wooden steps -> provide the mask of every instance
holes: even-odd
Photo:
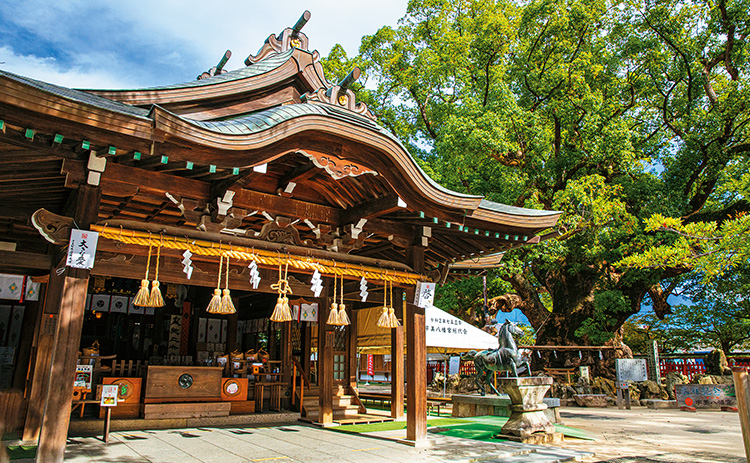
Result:
[[[393,420],[389,417],[377,416],[360,413],[359,406],[355,404],[354,397],[347,393],[344,387],[339,386],[332,388],[332,402],[333,422],[338,425],[353,424],[362,424],[389,421]],[[319,389],[315,387],[305,391],[301,415],[301,420],[313,423],[319,422]]]

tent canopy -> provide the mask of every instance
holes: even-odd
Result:
[[[428,353],[454,353],[475,350],[493,349],[498,347],[498,340],[490,334],[444,311],[433,306],[428,306],[425,311],[426,344]],[[391,339],[390,329],[378,327],[377,322],[382,312],[381,306],[372,308],[359,310],[357,315],[358,345],[360,352],[386,354],[390,353]]]

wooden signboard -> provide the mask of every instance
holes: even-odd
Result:
[[[144,394],[144,403],[202,401],[221,400],[222,367],[156,366],[148,366]]]

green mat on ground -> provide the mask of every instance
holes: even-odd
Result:
[[[428,427],[439,427],[442,429],[430,431],[443,435],[486,441],[495,441],[502,440],[493,438],[507,421],[508,417],[488,416],[465,418],[444,418],[430,419],[427,423]],[[390,422],[356,425],[349,425],[331,428],[338,431],[357,433],[366,433],[406,429],[406,422],[400,422]],[[592,440],[596,440],[583,430],[562,425],[556,425],[556,431],[568,437]]]
[[[23,459],[35,458],[37,449],[37,446],[29,446],[19,445],[17,446],[8,446],[8,452],[10,460]]]
[[[387,431],[405,429],[406,425],[406,421],[392,421],[388,422],[356,425],[346,425],[333,428],[328,428],[337,431],[357,433],[363,433]],[[442,418],[438,419],[430,419],[427,423],[428,427],[437,426],[442,426],[458,424],[462,424],[466,422],[461,419]]]
[[[438,434],[485,441],[492,441],[503,440],[493,438],[507,421],[508,417],[488,416],[481,416],[479,417],[464,418],[464,423],[452,425],[441,425],[446,427],[446,429],[437,431]],[[562,425],[555,424],[556,431],[561,433],[567,437],[591,440],[596,440],[586,432],[582,430]]]

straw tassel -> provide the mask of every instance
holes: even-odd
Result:
[[[331,305],[329,314],[327,324],[335,326],[339,326],[341,325],[338,308],[338,305],[336,301],[337,284],[336,279],[336,275],[334,272],[334,281],[333,285],[334,289],[333,302]]]
[[[223,265],[223,254],[220,258],[219,274],[217,282],[217,286],[214,290],[214,292],[209,304],[206,310],[209,313],[214,313],[216,314],[221,313],[221,306],[222,298],[221,296],[222,292],[220,288],[221,272]]]
[[[226,271],[225,286],[221,300],[220,307],[220,313],[227,314],[231,314],[236,313],[236,309],[233,303],[228,286],[229,268],[229,255],[226,259],[226,265],[227,263]]]
[[[279,263],[279,283],[270,286],[273,289],[277,289],[279,293],[279,296],[273,312],[270,318],[271,321],[276,322],[285,322],[290,321],[293,319],[287,295],[287,292],[292,293],[291,288],[289,287],[287,278],[288,274],[288,262],[287,260],[284,276],[282,277],[281,263]]]
[[[344,301],[344,279],[342,274],[341,281],[340,301],[338,315],[340,325],[344,326],[345,325],[350,325],[350,320],[346,311],[346,307]]]
[[[150,295],[149,307],[161,307],[166,306],[159,287],[160,285],[158,279],[159,268],[160,254],[161,242],[157,250],[157,257],[155,274],[155,278],[152,282],[152,285]]]
[[[149,281],[148,276],[150,264],[151,254],[151,244],[149,240],[147,264],[146,269],[145,278],[141,280],[141,286],[138,291],[135,297],[134,301],[134,305],[144,307],[149,306],[150,302]]]

